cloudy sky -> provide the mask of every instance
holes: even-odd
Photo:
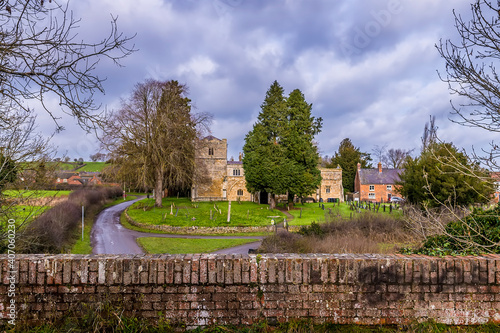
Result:
[[[105,83],[106,94],[96,98],[108,109],[119,108],[120,98],[127,97],[135,84],[149,78],[164,80],[175,79],[189,86],[191,98],[198,112],[210,112],[213,116],[212,135],[229,140],[229,156],[237,156],[243,145],[245,136],[255,122],[266,92],[273,81],[277,80],[287,93],[297,88],[303,92],[308,102],[313,104],[313,115],[324,119],[322,132],[317,138],[321,155],[333,155],[342,139],[348,138],[363,151],[371,152],[376,145],[391,148],[418,149],[424,126],[430,115],[435,115],[440,138],[467,149],[484,146],[494,138],[490,133],[463,127],[450,121],[450,95],[445,84],[438,78],[437,71],[443,71],[444,64],[435,48],[440,39],[456,38],[452,9],[469,16],[470,4],[463,0],[335,0],[292,0],[284,1],[246,0],[103,0],[99,1],[71,1],[75,17],[82,17],[80,37],[98,42],[109,30],[110,13],[118,17],[119,29],[127,35],[137,34],[134,41],[138,51],[123,61],[124,68],[102,61],[97,72],[108,79]],[[60,153],[86,159],[99,148],[95,139],[73,125],[74,120],[67,117],[64,121],[67,130],[52,138]],[[46,132],[53,130],[50,123],[41,119],[42,130]]]

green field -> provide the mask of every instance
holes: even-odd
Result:
[[[200,253],[208,253],[217,251],[223,249],[238,246],[244,244],[258,241],[258,239],[193,239],[171,238],[147,237],[139,238],[137,240],[140,246],[149,254],[177,254]]]
[[[163,198],[163,208],[158,208],[154,207],[154,199],[145,199],[138,202],[133,205],[128,209],[128,213],[131,218],[136,221],[144,224],[159,225],[166,225],[184,227],[198,226],[201,227],[224,227],[247,226],[269,226],[271,222],[272,216],[280,216],[276,220],[281,221],[285,215],[277,210],[270,211],[268,206],[250,202],[232,202],[231,207],[231,219],[229,223],[227,222],[228,208],[228,202],[202,202],[192,203],[188,198]]]
[[[67,196],[69,195],[71,191],[67,190],[31,190],[7,190],[2,193],[7,197],[17,197],[21,196],[23,198],[35,198],[52,197],[56,197]]]
[[[102,172],[105,166],[110,165],[105,162],[84,162],[85,165],[84,165],[76,170],[79,172]]]

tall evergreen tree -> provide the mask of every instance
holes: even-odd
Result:
[[[355,147],[349,138],[345,138],[340,144],[338,150],[332,158],[328,166],[334,168],[340,166],[342,170],[342,180],[343,188],[348,192],[354,192],[354,183],[357,170],[357,164],[360,163],[362,168],[368,168],[372,166],[370,165],[371,158],[369,153],[361,152],[359,148]]]
[[[296,89],[290,93],[287,102],[286,116],[287,125],[284,129],[286,134],[283,136],[282,143],[286,150],[286,156],[293,167],[292,170],[297,174],[292,178],[292,183],[288,190],[289,196],[289,202],[292,203],[295,195],[302,197],[309,195],[315,191],[321,182],[320,170],[318,168],[318,151],[313,142],[314,136],[320,132],[322,124],[322,119],[311,117],[312,104],[307,103],[304,96],[300,90]]]
[[[284,90],[275,80],[266,94],[258,119],[253,128],[247,135],[245,139],[243,163],[248,192],[268,192],[271,196],[271,208],[275,208],[275,195],[286,194],[302,196],[311,194],[317,187],[321,180],[320,173],[317,167],[319,156],[316,148],[313,143],[313,136],[319,132],[321,127],[321,118],[316,119],[311,116],[311,105],[306,102],[304,97],[300,90],[294,90],[288,98],[284,98]]]

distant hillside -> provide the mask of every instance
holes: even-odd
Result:
[[[84,165],[76,170],[76,171],[81,172],[102,172],[102,171],[107,164],[106,162],[84,162]]]

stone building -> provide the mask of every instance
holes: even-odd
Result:
[[[249,193],[246,188],[246,183],[242,161],[241,153],[237,161],[232,160],[227,160],[227,139],[219,139],[213,136],[207,136],[199,144],[196,154],[196,163],[203,171],[204,175],[208,180],[198,184],[194,184],[191,191],[191,201],[223,201],[227,200],[234,201],[253,201],[263,203],[268,203],[268,193]],[[335,169],[320,168],[322,178],[322,182],[316,193],[312,196],[315,201],[330,201],[327,199],[337,199],[343,202],[342,172],[341,168]]]

